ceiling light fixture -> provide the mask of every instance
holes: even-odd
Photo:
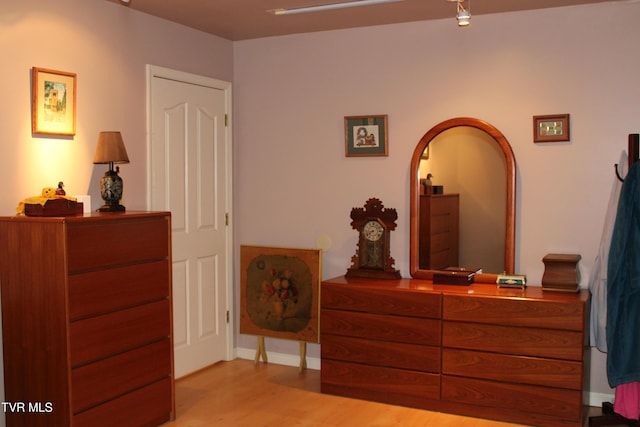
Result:
[[[356,0],[358,1],[353,1],[338,3],[317,5],[313,6],[295,8],[285,9],[276,9],[268,10],[267,12],[277,15],[281,15],[305,13],[322,11],[353,7],[363,6],[395,2],[402,1],[404,0]]]
[[[470,10],[470,0],[448,0],[448,1],[457,3],[457,13],[456,18],[458,22],[458,27],[468,27],[470,24],[471,15]],[[466,9],[464,4],[466,3]]]

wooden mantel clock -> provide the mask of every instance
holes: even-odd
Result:
[[[347,270],[346,277],[360,277],[386,279],[400,279],[400,272],[392,267],[395,261],[390,255],[390,232],[396,228],[397,213],[395,209],[385,208],[380,200],[376,198],[371,198],[365,203],[364,208],[353,208],[351,212],[351,227],[359,232],[359,236],[356,253],[352,258],[352,266]]]

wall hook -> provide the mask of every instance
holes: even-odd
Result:
[[[640,134],[629,134],[628,139],[628,165],[630,170],[633,164],[639,160],[640,156],[639,148],[640,144]],[[618,165],[617,162],[614,166],[616,176],[622,183],[624,180],[620,175],[618,169]]]
[[[624,179],[620,176],[618,168],[618,164],[616,163],[614,166],[615,174],[617,178],[620,182],[624,182]]]

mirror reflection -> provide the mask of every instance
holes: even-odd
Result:
[[[421,182],[419,210],[420,220],[420,269],[435,270],[459,266],[478,268],[491,272],[505,272],[506,174],[506,162],[502,150],[487,133],[473,127],[461,126],[446,130],[431,140],[424,152],[419,168]]]
[[[431,279],[433,271],[451,267],[481,268],[487,279],[504,272],[514,274],[515,219],[515,159],[510,145],[501,132],[486,122],[472,118],[455,118],[440,123],[427,132],[417,144],[411,161],[410,224],[410,268],[412,277]]]

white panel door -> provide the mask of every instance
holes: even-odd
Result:
[[[230,264],[231,259],[230,230],[228,219],[231,203],[230,186],[231,166],[230,133],[225,119],[229,110],[230,86],[226,83],[180,73],[176,73],[159,72],[157,67],[150,67],[149,80],[149,125],[150,129],[149,148],[149,205],[151,210],[169,210],[172,214],[174,354],[176,379],[219,361],[231,359],[231,330],[228,318],[229,300],[231,295]]]

